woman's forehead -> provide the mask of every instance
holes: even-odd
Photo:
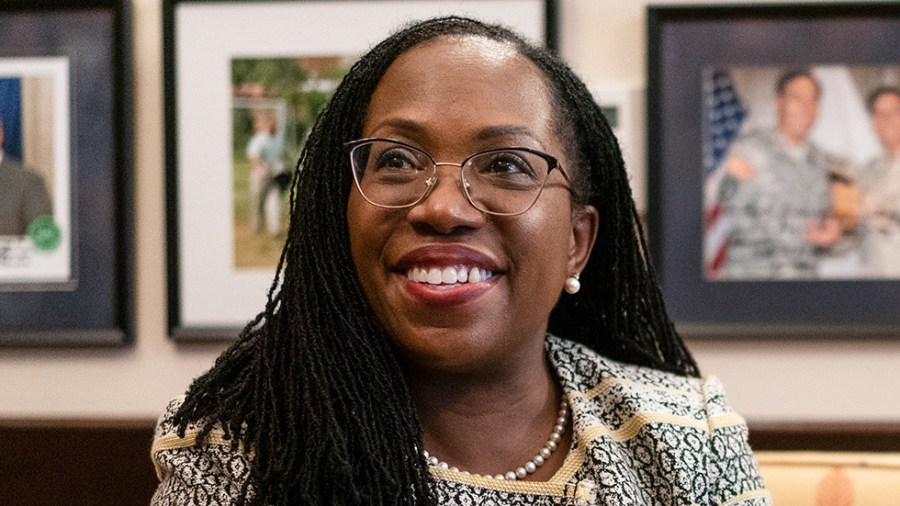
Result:
[[[424,131],[436,131],[449,126],[457,130],[462,129],[477,132],[501,126],[510,130],[528,130],[536,137],[549,136],[552,112],[551,101],[544,76],[536,66],[509,44],[480,37],[443,37],[416,46],[402,54],[389,68],[376,88],[369,105],[363,130],[364,136],[384,136],[395,124],[411,124]]]

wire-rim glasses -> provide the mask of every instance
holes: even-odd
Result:
[[[437,166],[455,166],[460,168],[460,184],[467,199],[476,209],[489,214],[507,216],[522,214],[531,208],[538,198],[552,170],[557,168],[571,187],[569,178],[555,157],[537,150],[523,147],[508,147],[477,152],[469,156],[461,163],[437,162],[425,151],[397,140],[382,138],[365,138],[346,143],[349,149],[352,174],[358,190],[366,201],[377,207],[395,209],[411,207],[424,200],[438,182]]]

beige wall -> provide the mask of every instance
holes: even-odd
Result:
[[[24,165],[39,173],[43,177],[52,202],[55,188],[53,171],[54,167],[53,149],[54,101],[46,99],[53,96],[53,81],[46,77],[27,76],[22,79],[22,134],[23,148],[22,161]]]
[[[166,338],[165,252],[163,183],[164,175],[161,61],[161,0],[133,0],[134,49],[136,222],[137,310],[137,333],[134,347],[117,350],[0,350],[0,418],[51,417],[78,417],[155,418],[170,397],[183,392],[191,379],[212,365],[222,346],[177,346]],[[691,342],[691,346],[705,372],[719,376],[725,383],[732,403],[751,421],[790,420],[841,420],[900,421],[900,340],[893,342],[847,342],[825,341],[783,342]],[[564,57],[589,82],[622,81],[643,89],[645,57],[644,0],[561,0],[562,50]]]

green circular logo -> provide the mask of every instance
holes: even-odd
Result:
[[[30,225],[28,229],[28,235],[31,239],[36,249],[44,251],[51,251],[57,248],[60,242],[61,234],[59,227],[55,223],[51,215],[43,215],[36,218]]]

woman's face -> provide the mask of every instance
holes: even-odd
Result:
[[[522,215],[507,217],[488,215],[474,208],[465,197],[459,181],[460,168],[439,165],[437,184],[425,199],[409,209],[383,209],[367,203],[355,189],[350,192],[347,213],[352,255],[364,293],[393,339],[404,363],[424,371],[483,372],[522,363],[525,357],[541,357],[548,318],[567,277],[582,270],[596,234],[596,211],[589,207],[573,210],[565,178],[554,169],[534,206]],[[399,140],[428,152],[438,162],[460,163],[471,154],[492,148],[529,147],[555,156],[571,174],[560,138],[553,132],[553,106],[541,73],[533,64],[506,45],[475,36],[433,39],[406,52],[391,65],[372,97],[361,135]],[[411,280],[410,271],[418,271],[435,281],[438,274],[450,276],[438,284]],[[468,281],[452,283],[452,269],[466,269]]]

